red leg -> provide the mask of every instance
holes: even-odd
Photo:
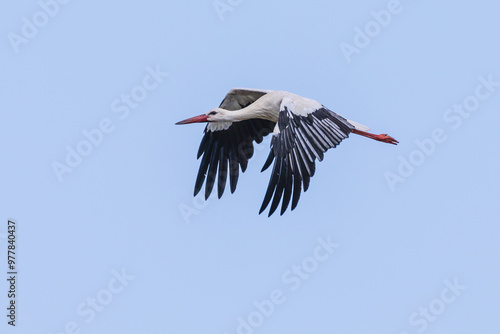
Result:
[[[391,144],[397,145],[398,143],[398,141],[386,134],[381,134],[377,135],[370,133],[354,129],[353,131],[352,129],[352,133],[356,134],[373,139],[379,141]]]

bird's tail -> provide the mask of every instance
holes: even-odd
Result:
[[[356,122],[351,120],[347,119],[348,122],[355,127],[356,130],[358,130],[366,132],[370,130],[370,128],[369,127]]]

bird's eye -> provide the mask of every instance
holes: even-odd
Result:
[[[218,113],[216,111],[212,111],[207,115],[215,115]]]

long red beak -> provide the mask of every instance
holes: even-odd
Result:
[[[207,117],[208,119],[208,116],[204,114],[197,116],[180,121],[174,124],[178,125],[194,123],[204,122],[208,122]]]

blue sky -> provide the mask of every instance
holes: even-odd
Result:
[[[0,293],[2,333],[281,333],[497,333],[500,329],[498,321],[500,232],[498,125],[500,121],[499,3],[483,0],[461,4],[451,1],[279,1],[239,0],[123,3],[118,2],[35,0],[6,3],[0,15],[1,88],[0,139],[2,146],[0,253],[7,254],[8,218],[16,221],[16,329],[7,324],[7,257],[2,255]],[[175,122],[214,109],[232,86],[284,90],[315,99],[345,117],[370,126],[374,133],[388,133],[400,141],[397,147],[354,136],[326,154],[295,210],[282,216],[258,215],[271,171],[260,172],[268,153],[270,137],[257,147],[235,193],[207,200],[192,196],[198,165],[196,155],[204,125],[174,126]]]

